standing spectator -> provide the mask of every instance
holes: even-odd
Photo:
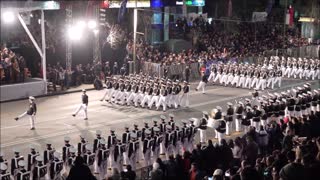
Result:
[[[193,163],[192,163],[191,168],[189,174],[189,180],[202,180],[203,176],[200,171],[199,169],[198,171],[197,164]]]
[[[163,176],[163,172],[160,168],[160,166],[156,161],[153,165],[153,168],[151,172],[151,180],[162,180],[164,175]]]
[[[247,137],[246,138],[247,145],[244,148],[243,154],[245,159],[246,159],[251,166],[252,168],[255,164],[255,161],[258,155],[258,147],[257,143],[253,141],[252,137],[249,136]]]
[[[241,138],[239,137],[237,137],[234,142],[234,148],[233,146],[232,150],[234,161],[234,165],[236,166],[240,166],[241,160],[242,158],[243,146],[241,142]]]
[[[110,61],[106,61],[104,67],[104,72],[105,76],[110,77],[111,75],[111,68],[109,62]]]
[[[187,65],[185,69],[185,78],[187,79],[184,79],[188,82],[189,82],[189,78],[190,78],[191,71],[189,67],[189,65]]]
[[[172,154],[171,156],[170,154],[169,159],[169,160],[167,164],[166,165],[167,171],[167,175],[166,179],[171,180],[176,180],[177,176],[177,165]]]
[[[72,166],[72,167],[69,174],[67,178],[67,180],[78,180],[82,179],[89,180],[97,180],[91,172],[89,168],[85,163],[83,158],[81,156],[77,156],[74,162],[74,166]]]
[[[117,75],[118,73],[118,63],[116,62],[114,62],[113,69],[112,75],[113,73],[113,75]]]
[[[263,126],[260,126],[260,129],[258,133],[259,134],[258,137],[258,144],[260,152],[260,154],[265,155],[266,153],[266,151],[268,143],[268,133],[265,131]]]
[[[132,169],[131,165],[127,165],[127,171],[123,173],[123,175],[126,180],[135,180],[136,179],[136,175],[135,171],[132,171]]]
[[[65,76],[66,72],[65,71],[61,66],[58,73],[59,75],[59,85],[61,86],[61,90],[64,90],[65,84]]]

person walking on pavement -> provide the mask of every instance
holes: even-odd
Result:
[[[80,110],[83,110],[85,114],[85,119],[83,120],[88,120],[87,111],[88,101],[88,97],[86,93],[86,90],[84,89],[81,91],[83,92],[82,97],[82,104],[80,104],[80,106],[78,108],[72,115],[74,117],[78,114]]]
[[[37,107],[35,102],[35,98],[32,96],[30,96],[29,99],[29,106],[28,110],[23,113],[14,119],[17,121],[22,118],[26,116],[28,116],[29,117],[31,129],[29,130],[35,130],[34,119],[35,121],[35,116],[37,112]]]

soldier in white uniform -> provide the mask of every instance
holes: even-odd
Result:
[[[28,116],[29,117],[31,129],[29,130],[35,130],[35,125],[34,120],[35,122],[35,116],[37,112],[37,107],[35,102],[35,98],[31,96],[29,98],[29,107],[27,111],[15,118],[16,122],[17,121],[22,118],[26,116]]]
[[[154,85],[154,89],[151,100],[150,101],[148,105],[149,109],[151,109],[153,105],[154,103],[156,107],[159,101],[160,95],[160,87],[159,89],[158,85]]]
[[[85,113],[85,117],[84,120],[88,120],[87,112],[88,102],[88,97],[86,93],[86,90],[84,89],[81,91],[83,92],[82,97],[82,102],[78,108],[72,115],[74,118],[80,111],[81,110]]]
[[[200,89],[201,89],[203,94],[205,94],[205,87],[208,82],[207,77],[204,73],[203,71],[203,75],[200,82],[199,83],[199,84],[195,90],[198,91]]]
[[[182,90],[182,94],[180,98],[180,102],[179,104],[184,107],[189,107],[189,95],[190,87],[187,81],[184,81],[184,85]]]
[[[161,86],[160,93],[160,97],[158,103],[157,102],[156,107],[157,111],[160,107],[162,104],[163,110],[163,112],[165,112],[167,107],[167,105],[168,91],[165,84],[162,84]]]
[[[110,79],[110,77],[106,77],[106,88],[104,96],[99,100],[102,101],[104,100],[108,102],[111,100],[112,96],[112,83]]]

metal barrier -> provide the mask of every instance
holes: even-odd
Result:
[[[281,56],[285,56],[300,57],[305,58],[303,57],[312,58],[320,58],[320,46],[318,45],[312,45],[310,46],[304,46],[300,47],[283,49],[271,50],[265,51],[264,54],[266,56],[276,56],[274,55]]]

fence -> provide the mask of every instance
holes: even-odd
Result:
[[[265,51],[264,54],[266,56],[276,56],[274,55],[283,56],[301,57],[303,58],[305,57],[310,58],[320,58],[320,45],[312,45],[310,46],[304,46],[300,47],[283,49],[271,50]]]

